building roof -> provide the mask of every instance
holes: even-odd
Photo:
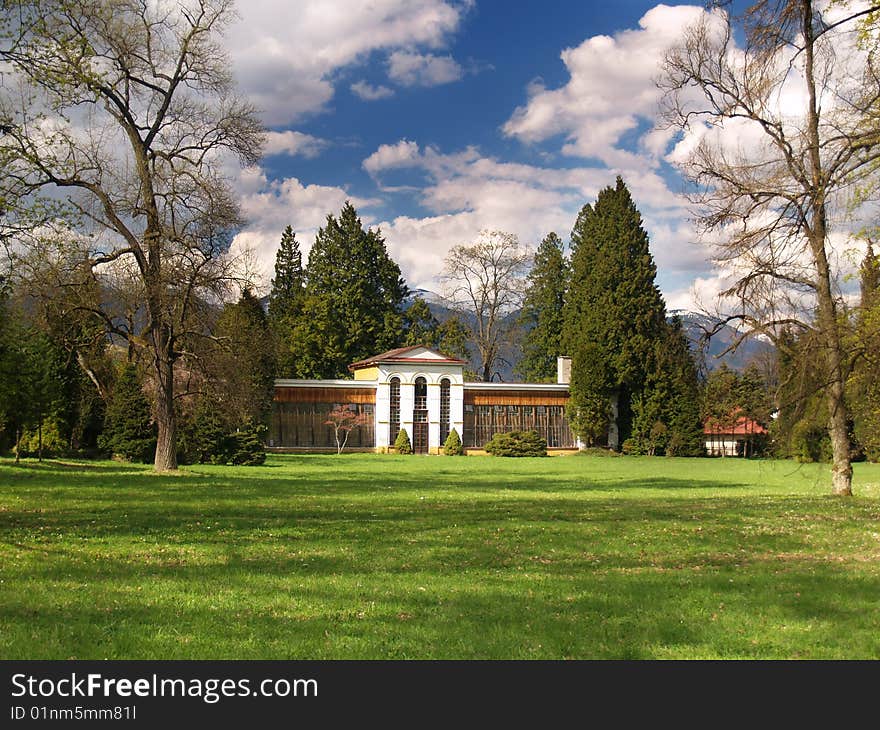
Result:
[[[465,365],[467,361],[451,357],[440,352],[422,345],[416,345],[390,350],[357,362],[348,365],[350,371],[354,371],[384,363],[421,363]]]
[[[721,435],[746,436],[760,434],[766,434],[767,430],[759,423],[745,416],[739,416],[732,425],[709,421],[704,425],[704,434],[711,435]]]

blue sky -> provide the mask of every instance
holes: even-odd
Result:
[[[327,213],[337,213],[344,199],[352,199],[367,224],[382,227],[389,249],[411,286],[440,289],[435,279],[450,246],[473,241],[481,229],[507,230],[531,247],[553,229],[567,241],[578,209],[623,174],[645,219],[659,271],[658,280],[670,307],[693,306],[694,286],[709,292],[718,287],[704,247],[696,243],[678,178],[667,158],[676,140],[656,126],[658,61],[683,27],[705,11],[699,6],[669,6],[643,2],[503,2],[436,0],[375,0],[371,2],[251,0],[239,3],[240,20],[228,29],[230,50],[241,87],[262,110],[272,133],[262,166],[239,173],[238,185],[249,224],[235,244],[254,250],[264,270],[269,272],[282,228],[290,222],[306,252]]]

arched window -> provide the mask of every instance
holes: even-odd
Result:
[[[428,453],[428,437],[429,433],[428,426],[427,393],[427,380],[423,377],[417,377],[415,381],[414,398],[413,423],[413,442],[412,444],[414,453]]]
[[[440,445],[444,445],[449,434],[451,429],[451,411],[450,390],[451,384],[449,379],[443,378],[440,383]]]
[[[390,427],[389,444],[393,445],[400,430],[400,415],[401,411],[400,396],[400,378],[394,376],[390,382]]]

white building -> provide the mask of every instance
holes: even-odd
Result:
[[[452,428],[456,430],[466,448],[481,448],[495,433],[519,430],[537,430],[547,441],[550,449],[573,449],[577,446],[564,412],[569,395],[565,358],[559,368],[559,383],[539,384],[465,382],[462,371],[466,362],[422,346],[392,350],[352,364],[353,380],[277,380],[269,442],[270,449],[285,451],[335,449],[333,429],[326,421],[333,406],[341,404],[369,417],[369,423],[351,433],[348,444],[351,449],[386,451],[392,447],[401,428],[406,430],[415,453],[439,453]]]

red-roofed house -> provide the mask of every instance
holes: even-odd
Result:
[[[758,438],[766,435],[767,431],[761,424],[741,414],[731,423],[722,423],[710,419],[704,426],[705,445],[708,456],[751,456],[755,449],[755,443]]]

